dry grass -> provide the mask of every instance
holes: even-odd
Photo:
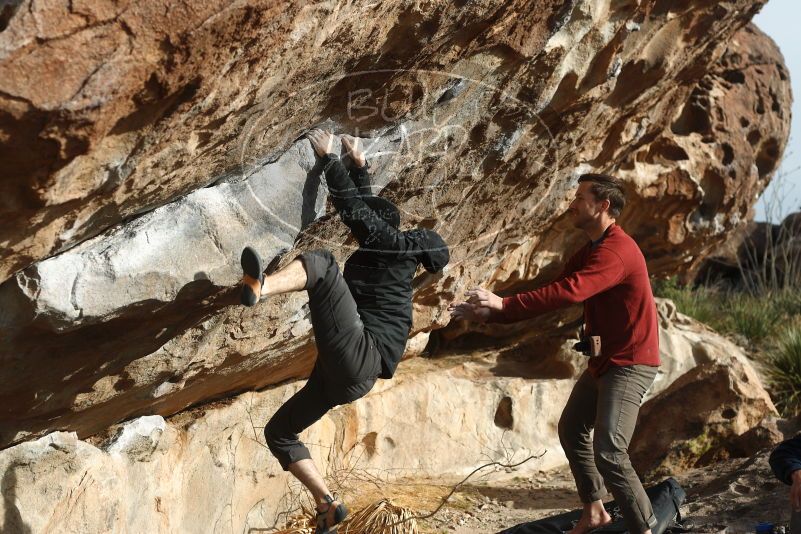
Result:
[[[396,506],[385,498],[347,517],[337,528],[338,534],[418,534],[419,530],[413,513],[407,508]],[[313,534],[315,529],[315,514],[310,511],[305,511],[306,515],[300,518],[291,519],[289,527],[274,534]]]
[[[381,534],[418,534],[417,522],[409,508],[395,506],[384,498],[370,507],[364,509],[353,515],[350,521],[345,521],[340,529],[341,534],[366,534],[370,533]]]

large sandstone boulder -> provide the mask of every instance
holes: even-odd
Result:
[[[62,429],[88,436],[126,418],[147,414],[170,415],[196,404],[306,375],[315,355],[304,295],[283,296],[251,310],[232,305],[237,256],[244,242],[258,245],[265,256],[293,244],[288,260],[302,250],[325,245],[341,259],[351,250],[342,224],[323,213],[324,202],[303,133],[316,123],[371,139],[376,184],[403,209],[405,224],[434,227],[450,242],[453,261],[446,273],[415,278],[415,337],[447,324],[446,303],[472,284],[484,283],[504,292],[549,278],[584,238],[562,218],[577,174],[586,170],[619,171],[633,198],[622,225],[639,240],[655,274],[685,269],[747,218],[754,195],[765,187],[786,142],[789,122],[789,80],[776,45],[747,23],[762,4],[740,0],[721,2],[569,2],[483,0],[460,5],[402,0],[381,3],[203,2],[166,3],[28,2],[4,7],[0,35],[0,153],[6,175],[0,186],[0,354],[0,447]],[[746,151],[742,128],[763,133]]]
[[[776,409],[753,367],[743,357],[733,357],[728,360],[706,363],[696,367],[680,377],[664,392],[643,405],[637,427],[629,451],[635,468],[642,473],[674,474],[714,459],[717,450],[759,426],[766,417],[778,415]]]
[[[727,244],[729,236],[752,219],[754,203],[769,181],[782,158],[785,113],[780,103],[783,98],[793,99],[782,87],[789,77],[786,67],[767,59],[773,55],[774,46],[752,25],[733,35],[721,58],[678,107],[668,126],[649,143],[635,150],[621,165],[619,174],[637,185],[636,209],[627,211],[623,217],[624,223],[636,228],[633,235],[648,257],[650,273],[679,274],[689,279],[699,268],[702,261],[716,249]]]
[[[83,441],[73,433],[57,432],[0,451],[3,497],[0,508],[1,532],[128,532],[209,533],[266,529],[297,507],[301,495],[263,444],[263,426],[277,408],[303,384],[298,381],[187,410],[166,420],[154,415],[137,418]],[[513,463],[537,456],[511,473],[501,472],[494,476],[526,476],[567,463],[555,431],[562,409],[577,378],[586,366],[586,358],[570,350],[571,339],[553,349],[546,344],[524,343],[501,350],[475,350],[470,355],[452,354],[433,359],[418,358],[402,363],[395,379],[381,382],[364,398],[350,405],[338,407],[300,436],[336,489],[346,495],[381,482],[385,497],[393,498],[393,481],[435,479],[437,484],[454,482],[487,462]],[[648,395],[658,400],[671,383],[687,383],[683,376],[697,376],[710,366],[743,365],[724,339],[676,312],[669,301],[660,301],[662,365],[658,379]],[[652,419],[663,422],[673,413],[653,413]],[[729,403],[740,414],[754,408]]]
[[[655,383],[640,411],[638,422],[629,450],[633,463],[640,474],[653,476],[677,474],[690,467],[700,466],[731,457],[747,457],[762,449],[777,444],[782,436],[774,421],[777,411],[757,372],[744,350],[725,337],[718,335],[708,327],[676,311],[674,303],[665,299],[657,299],[660,325],[660,354],[662,361]],[[663,372],[669,379],[661,379]]]

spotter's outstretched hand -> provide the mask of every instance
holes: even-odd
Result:
[[[492,310],[503,310],[503,298],[483,288],[476,288],[465,292],[468,298],[468,302],[472,304],[486,307]]]
[[[488,320],[491,314],[491,310],[489,308],[468,303],[450,304],[447,310],[450,312],[453,319],[469,321],[470,322],[484,323]]]

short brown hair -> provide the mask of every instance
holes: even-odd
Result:
[[[603,174],[587,173],[580,176],[578,182],[591,182],[592,186],[590,190],[598,201],[609,200],[610,204],[608,212],[611,217],[616,218],[619,216],[625,206],[625,194],[620,180],[610,175]]]

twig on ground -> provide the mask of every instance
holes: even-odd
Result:
[[[476,473],[488,467],[497,466],[503,468],[514,468],[524,464],[533,459],[541,458],[547,451],[543,451],[540,455],[532,455],[521,461],[513,464],[504,464],[500,462],[491,462],[483,465],[476,468],[462,480],[454,486],[452,488],[448,495],[444,497],[439,505],[430,513],[423,515],[414,515],[409,518],[403,520],[387,526],[392,526],[403,523],[410,520],[422,520],[431,518],[439,512],[448,501],[452,495]]]

